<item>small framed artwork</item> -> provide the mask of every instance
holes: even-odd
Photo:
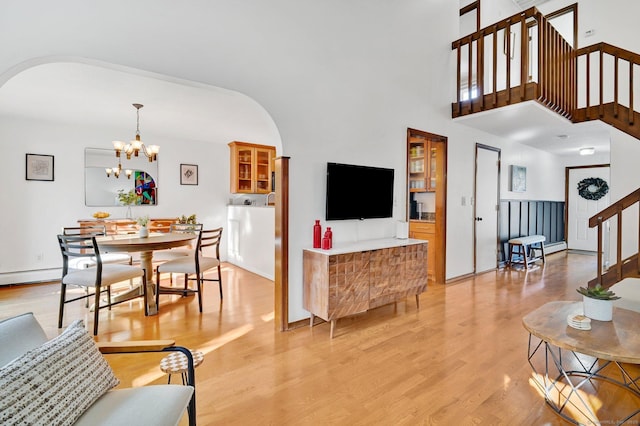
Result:
[[[511,192],[526,192],[526,167],[511,165]]]
[[[181,185],[198,185],[198,166],[190,164],[180,164],[180,174],[181,176],[180,181]]]
[[[45,181],[54,181],[54,155],[46,155],[32,154],[26,153],[26,180]]]

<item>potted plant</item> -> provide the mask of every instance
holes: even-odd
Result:
[[[182,215],[178,220],[178,223],[183,224],[196,224],[197,222],[196,218],[196,214],[193,214],[189,216]]]
[[[130,219],[132,217],[131,210],[131,205],[137,204],[138,200],[138,196],[133,188],[126,193],[124,189],[120,189],[118,192],[118,201],[123,205],[127,206],[126,218]]]
[[[577,291],[583,295],[583,305],[584,315],[592,319],[602,321],[612,321],[613,305],[613,300],[621,299],[613,291],[603,288],[599,282],[596,286],[590,288],[580,287]]]
[[[189,216],[182,215],[179,219],[178,217],[178,222],[179,224],[188,225],[196,225],[197,223],[196,214],[193,214]],[[195,226],[192,227],[186,226],[182,228],[185,229],[191,229],[191,231],[195,230]]]
[[[139,235],[141,238],[145,238],[149,236],[148,224],[150,219],[148,215],[146,215],[137,218],[137,222],[140,227],[139,231]]]

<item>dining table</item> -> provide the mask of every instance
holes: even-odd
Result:
[[[191,241],[197,237],[197,234],[187,233],[159,233],[153,232],[147,237],[141,237],[137,234],[115,235],[103,236],[96,238],[100,252],[126,252],[130,253],[139,252],[141,265],[145,272],[147,287],[147,298],[145,302],[147,306],[147,311],[149,315],[155,315],[159,312],[155,300],[156,284],[153,280],[153,252],[157,250],[162,250],[189,245]],[[137,287],[125,292],[113,296],[113,301],[127,300],[131,298],[138,297],[142,294],[142,287]]]

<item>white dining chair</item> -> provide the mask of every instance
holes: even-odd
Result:
[[[217,281],[219,285],[220,299],[222,300],[223,296],[222,287],[222,280],[219,249],[223,228],[220,227],[215,229],[198,231],[197,243],[193,252],[186,256],[182,256],[173,260],[168,261],[160,265],[156,269],[156,281],[158,285],[156,293],[156,304],[159,308],[159,294],[181,294],[185,296],[191,293],[198,293],[199,312],[202,312],[202,281]],[[172,287],[160,287],[160,273],[177,273],[184,274],[184,288]],[[217,279],[204,279],[204,271],[217,267]],[[208,247],[215,248],[215,257],[203,256],[203,250]],[[188,283],[191,280],[196,281],[196,289],[189,288]],[[190,274],[195,277],[189,278]]]
[[[134,266],[122,264],[104,264],[95,236],[75,235],[57,235],[58,240],[63,260],[58,324],[58,328],[62,328],[65,304],[78,300],[94,297],[94,325],[93,334],[97,335],[100,309],[106,308],[110,310],[112,306],[127,301],[111,302],[111,286],[117,283],[141,277],[142,281],[143,294],[139,296],[144,297],[145,315],[148,315],[146,300],[146,278],[144,269]],[[85,287],[88,291],[82,296],[67,299],[67,285]],[[69,264],[77,259],[86,259],[95,261],[95,265],[81,269],[70,268]],[[104,291],[107,295],[107,303],[100,305],[100,295]],[[89,290],[94,290],[91,294]]]

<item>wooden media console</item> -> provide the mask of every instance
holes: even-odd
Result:
[[[389,238],[364,241],[341,246],[329,250],[307,249],[303,250],[303,281],[304,291],[303,302],[304,306],[311,314],[310,323],[313,327],[315,315],[331,323],[330,335],[332,339],[337,319],[362,312],[412,296],[416,296],[416,303],[419,307],[419,295],[427,289],[427,242],[423,240]]]

